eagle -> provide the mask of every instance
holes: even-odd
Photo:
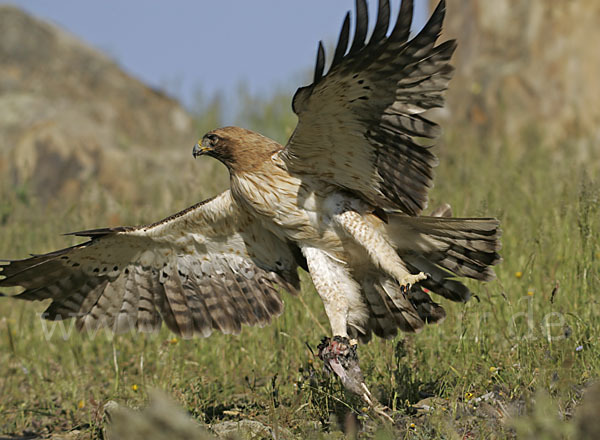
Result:
[[[357,363],[357,342],[367,342],[372,337],[393,338],[399,331],[414,332],[445,317],[445,311],[429,294],[434,293],[452,301],[466,302],[472,293],[457,277],[488,281],[495,277],[492,267],[500,261],[499,222],[493,218],[452,218],[446,206],[435,215],[423,215],[438,159],[431,151],[432,141],[439,135],[440,127],[422,114],[444,104],[443,94],[454,71],[449,63],[457,43],[453,40],[437,44],[445,12],[445,1],[441,1],[422,30],[409,40],[414,1],[404,0],[392,28],[389,0],[379,0],[375,29],[369,34],[367,0],[357,0],[354,36],[350,43],[350,11],[346,14],[327,74],[323,43],[319,42],[313,82],[296,91],[291,105],[299,121],[286,146],[255,132],[239,127],[218,128],[205,134],[193,148],[193,157],[210,156],[224,163],[230,174],[230,189],[155,223],[134,227],[105,228],[72,233],[89,240],[68,248],[20,260],[7,260],[0,268],[0,288],[20,286],[25,290],[12,297],[25,300],[52,300],[42,317],[51,320],[74,318],[79,331],[108,327],[115,332],[159,330],[163,321],[171,331],[184,338],[207,337],[214,331],[237,335],[244,326],[264,326],[283,311],[282,290],[295,294],[300,290],[299,267],[309,273],[330,323],[332,337],[322,339],[318,354],[347,387],[372,402]]]

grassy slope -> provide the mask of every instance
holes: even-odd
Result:
[[[538,138],[520,146],[506,145],[486,154],[484,146],[447,135],[431,204],[443,201],[453,204],[455,216],[498,216],[503,223],[503,263],[497,268],[498,280],[485,285],[470,284],[479,297],[462,306],[443,301],[449,316],[443,324],[429,327],[421,333],[388,341],[374,341],[360,349],[361,363],[369,384],[385,403],[398,410],[400,435],[406,438],[459,438],[464,435],[505,437],[544,425],[552,439],[572,434],[571,424],[558,419],[570,417],[583,385],[600,374],[598,297],[600,260],[598,183],[584,177],[597,170],[590,162],[584,167],[559,158],[569,155],[537,148]],[[285,295],[286,308],[282,317],[264,329],[246,328],[238,338],[216,334],[205,340],[177,341],[164,328],[157,336],[123,335],[113,338],[101,331],[95,338],[74,334],[63,340],[60,323],[44,323],[55,332],[47,341],[38,315],[45,306],[2,299],[0,311],[0,433],[65,431],[78,426],[84,436],[99,435],[102,424],[102,405],[111,398],[131,407],[145,405],[147,389],[154,387],[165,389],[200,421],[247,418],[287,428],[300,437],[340,438],[337,420],[343,420],[343,411],[360,411],[362,406],[322,375],[305,343],[315,346],[328,326],[322,306],[310,283],[306,281],[301,299]],[[104,225],[110,221],[104,207],[74,207],[41,213],[24,193],[5,186],[1,195],[0,256],[14,258],[71,244],[58,233]],[[124,210],[123,223],[150,221],[196,201],[198,195],[181,190],[174,206],[161,206],[158,213],[148,206]],[[508,414],[527,413],[536,390],[546,390],[551,397],[537,396],[549,409],[512,422]],[[425,415],[412,406],[426,395],[434,410]],[[383,426],[378,438],[397,438],[398,432]],[[474,399],[493,391],[493,400],[478,403]],[[361,415],[371,433],[374,428],[368,416]],[[270,133],[273,137],[284,138],[284,133]]]

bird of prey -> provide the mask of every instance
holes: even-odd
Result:
[[[171,331],[185,338],[209,336],[213,330],[237,334],[244,325],[264,325],[282,312],[281,288],[295,294],[299,288],[298,268],[307,270],[322,300],[333,337],[324,339],[318,350],[321,357],[349,388],[370,400],[356,361],[356,340],[366,342],[374,335],[391,339],[399,330],[414,332],[445,317],[444,309],[430,298],[431,291],[453,301],[467,301],[471,291],[456,278],[465,277],[486,281],[494,278],[493,265],[499,262],[499,222],[492,218],[457,218],[423,215],[437,160],[424,140],[437,138],[440,128],[422,114],[429,109],[443,106],[443,95],[454,69],[448,64],[457,44],[452,40],[437,45],[446,5],[442,0],[423,29],[409,40],[413,9],[413,0],[403,0],[394,26],[390,26],[390,0],[379,0],[376,23],[369,39],[366,0],[357,0],[354,38],[350,43],[350,12],[346,16],[326,75],[324,46],[319,43],[313,83],[298,89],[291,104],[299,122],[286,146],[244,128],[228,127],[211,130],[193,147],[193,157],[208,155],[226,164],[230,175],[230,190],[155,223],[143,226],[100,229],[73,233],[89,240],[69,248],[6,263],[1,268],[0,287],[21,286],[25,290],[14,297],[27,300],[52,300],[43,317],[53,320],[75,318],[78,330],[108,327],[117,333],[134,329],[144,332],[158,330],[163,320]]]

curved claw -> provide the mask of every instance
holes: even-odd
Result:
[[[408,293],[410,290],[412,286],[412,284],[411,283],[408,283],[400,285],[400,291],[403,293]]]
[[[410,274],[399,280],[400,284],[400,288],[401,292],[406,293],[409,291],[412,286],[421,281],[426,279],[430,276],[422,271],[417,274]]]

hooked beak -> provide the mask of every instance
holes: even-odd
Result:
[[[194,158],[196,158],[201,155],[205,154],[210,151],[212,150],[212,148],[205,146],[201,145],[200,143],[196,143],[193,148],[193,149],[192,153]]]

